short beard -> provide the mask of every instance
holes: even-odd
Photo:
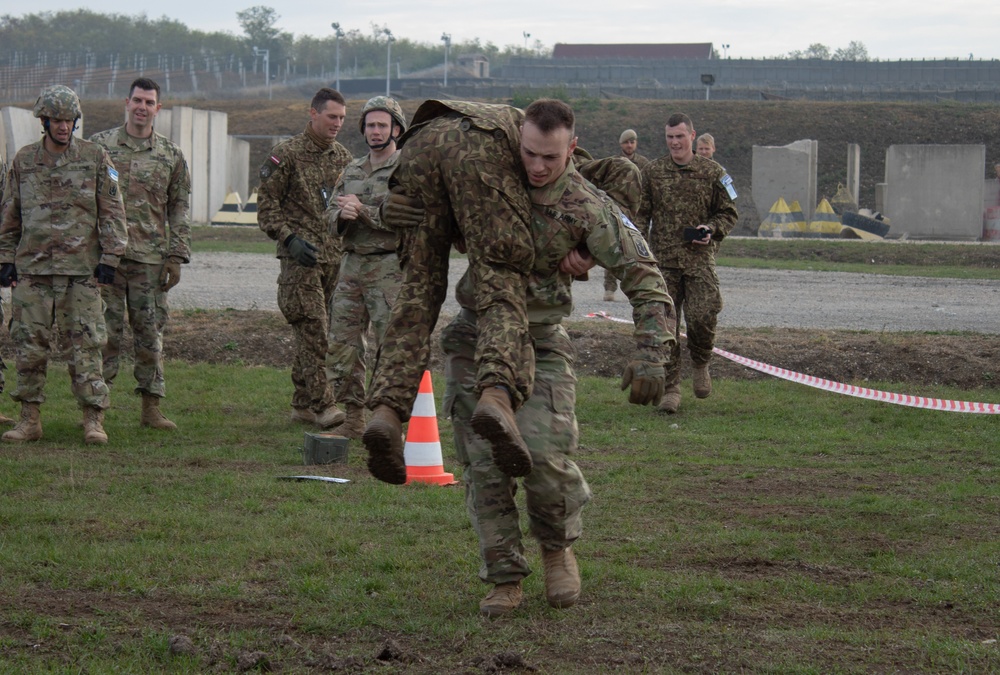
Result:
[[[54,136],[50,128],[45,130],[46,134],[51,141],[55,144],[59,146],[68,146],[72,138],[72,130],[70,133],[70,138],[65,141],[61,141]]]

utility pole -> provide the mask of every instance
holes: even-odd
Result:
[[[451,35],[447,33],[443,33],[441,39],[444,43],[445,47],[444,72],[444,87],[447,88],[448,82],[448,58],[451,41]]]
[[[333,22],[331,26],[335,33],[335,50],[336,58],[335,81],[336,82],[335,87],[339,92],[340,89],[340,51],[339,46],[340,38],[344,36],[344,34],[338,22]]]

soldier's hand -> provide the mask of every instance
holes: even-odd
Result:
[[[587,249],[574,248],[559,262],[559,271],[577,277],[587,273],[590,269],[596,265],[596,262]]]
[[[114,283],[115,279],[116,269],[109,265],[101,263],[95,268],[94,275],[96,278],[99,285],[110,285]]]
[[[295,235],[291,235],[285,240],[285,245],[288,249],[293,259],[299,264],[305,267],[312,267],[316,266],[318,260],[317,255],[318,248],[311,243]]]
[[[5,288],[9,287],[16,286],[17,282],[17,277],[16,268],[14,263],[3,263],[0,267],[0,286]]]
[[[663,364],[643,360],[633,359],[626,367],[622,377],[621,387],[623,391],[631,385],[631,390],[629,396],[629,403],[640,405],[656,405],[662,397],[665,389],[665,369]]]
[[[381,221],[390,227],[398,229],[403,228],[417,227],[424,220],[425,214],[424,204],[421,200],[397,193],[390,193],[380,208]]]
[[[159,276],[160,291],[167,292],[179,283],[181,276],[181,268],[182,260],[174,255],[165,260]]]

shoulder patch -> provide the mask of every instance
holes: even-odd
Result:
[[[267,179],[281,163],[281,159],[275,154],[271,154],[268,158],[262,165],[259,174],[261,180]]]
[[[726,172],[720,180],[721,185],[723,186],[730,198],[730,199],[735,200],[737,197],[737,193],[733,185],[733,180],[729,174]]]
[[[109,178],[114,182],[118,182],[119,175],[117,170],[110,166],[108,166],[107,169]]]

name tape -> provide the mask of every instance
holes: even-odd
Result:
[[[725,358],[755,370],[783,379],[826,391],[876,401],[924,409],[981,414],[1000,414],[1000,404],[939,399],[883,391],[850,385],[807,375],[750,359],[718,348],[713,348],[713,352]],[[604,311],[585,315],[589,318],[599,318],[621,323],[631,324],[631,321],[609,315]]]

